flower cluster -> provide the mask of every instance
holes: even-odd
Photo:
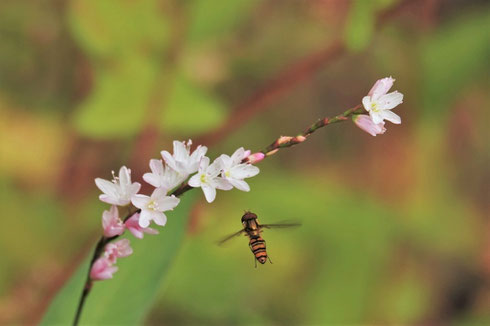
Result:
[[[362,105],[369,115],[354,115],[352,118],[355,124],[360,128],[373,136],[379,134],[383,134],[386,130],[384,120],[397,124],[401,124],[401,118],[391,110],[403,102],[403,94],[396,91],[388,93],[395,80],[391,77],[387,77],[377,81],[366,96],[362,100]]]
[[[118,270],[118,267],[114,266],[118,258],[126,257],[132,254],[133,251],[129,244],[129,240],[123,239],[112,243],[108,243],[105,247],[104,253],[101,257],[96,260],[91,269],[90,276],[91,280],[103,280],[112,278],[114,273]]]
[[[150,196],[138,193],[141,187],[139,183],[131,181],[131,172],[126,166],[122,166],[117,177],[113,171],[113,181],[95,179],[96,186],[104,193],[99,196],[100,200],[112,205],[109,210],[103,212],[102,221],[104,237],[109,241],[123,234],[125,230],[129,230],[136,238],[143,238],[143,233],[158,234],[157,230],[148,227],[152,221],[159,226],[163,226],[167,223],[166,211],[173,210],[181,200],[171,193],[187,181],[189,186],[201,188],[208,203],[214,202],[216,195],[216,189],[227,190],[234,188],[244,191],[250,191],[250,187],[244,179],[252,177],[259,173],[259,169],[251,164],[262,160],[264,154],[260,153],[252,154],[242,148],[237,149],[231,156],[224,154],[220,156],[211,163],[209,157],[205,156],[207,152],[207,147],[199,146],[191,152],[192,141],[187,142],[173,141],[173,155],[166,151],[161,152],[162,159],[151,159],[149,165],[151,172],[143,174],[143,179],[149,184],[155,188]],[[101,258],[97,259],[91,269],[91,279],[96,280],[109,279],[117,271],[116,258],[128,256],[132,253],[128,240],[124,239],[107,245]],[[131,204],[138,210],[123,221],[119,215],[118,206],[127,206]]]

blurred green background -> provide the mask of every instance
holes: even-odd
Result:
[[[210,147],[210,157],[232,152],[239,146],[258,151],[280,135],[293,135],[321,117],[334,115],[358,104],[377,79],[392,75],[397,81],[394,88],[405,94],[404,103],[395,110],[402,118],[402,126],[389,125],[386,134],[373,138],[348,122],[323,128],[302,145],[281,152],[260,164],[261,173],[250,181],[252,192],[219,192],[215,203],[208,205],[199,191],[185,199],[181,212],[170,212],[168,225],[157,237],[131,238],[136,253],[122,262],[114,280],[97,283],[89,300],[94,306],[106,294],[100,316],[86,309],[85,323],[111,322],[110,311],[124,324],[214,325],[421,324],[490,324],[490,226],[489,222],[490,146],[488,133],[490,33],[490,7],[487,1],[423,0],[232,0],[1,0],[0,7],[0,167],[2,223],[0,230],[0,324],[35,324],[42,318],[51,301],[86,257],[100,234],[101,214],[107,206],[99,202],[94,177],[110,178],[110,171],[127,164],[133,171],[133,178],[140,182],[150,158],[157,158],[161,149],[171,149],[171,141],[191,138]],[[216,240],[241,228],[240,218],[246,208],[256,212],[263,223],[300,219],[302,228],[264,232],[272,262],[256,269],[245,237],[236,239],[223,249],[215,245]],[[145,305],[133,307],[138,316],[134,317],[118,303],[125,298],[103,287],[140,296]],[[82,282],[74,282],[76,288],[65,290],[76,301]],[[152,290],[137,287],[144,283]]]

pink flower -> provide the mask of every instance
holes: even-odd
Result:
[[[114,273],[118,270],[118,267],[114,266],[113,265],[111,261],[105,257],[100,257],[102,258],[97,259],[91,268],[90,277],[93,280],[103,280],[112,278]]]
[[[156,230],[148,227],[144,228],[139,225],[139,219],[140,215],[139,213],[135,213],[132,217],[128,219],[125,223],[126,228],[136,237],[142,239],[144,235],[144,233],[152,234],[156,234],[160,233]]]
[[[248,163],[253,164],[257,163],[261,161],[265,158],[265,154],[261,152],[257,152],[257,153],[252,154],[247,157],[248,161]]]
[[[366,115],[355,115],[351,118],[357,126],[361,129],[375,137],[378,134],[382,134],[387,130],[384,126],[384,122],[383,121],[377,124],[375,124],[372,120],[370,116]]]
[[[248,150],[244,151],[244,152],[242,160],[246,159],[251,153],[251,150]]]
[[[127,257],[133,253],[133,251],[129,244],[130,244],[129,240],[127,239],[123,239],[112,243],[107,244],[105,248],[105,251],[104,256],[107,260],[113,264],[116,262],[117,258]]]
[[[121,235],[124,231],[124,227],[123,223],[119,217],[117,206],[112,205],[109,211],[104,211],[103,214],[102,219],[103,233],[105,237],[112,237],[117,235]]]
[[[386,94],[390,90],[396,80],[391,77],[385,77],[387,78],[380,79],[376,81],[376,82],[371,89],[368,94],[368,96],[378,97]]]
[[[368,111],[372,120],[375,124],[379,124],[385,120],[387,120],[395,124],[401,124],[401,118],[391,110],[403,102],[403,94],[397,91],[387,93],[392,86],[395,80],[391,77],[387,77],[377,81],[369,92],[367,96],[363,97],[362,103],[366,111]]]

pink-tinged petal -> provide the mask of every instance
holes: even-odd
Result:
[[[151,228],[147,227],[149,228],[144,228],[143,231],[145,233],[153,235],[159,234],[159,231],[155,229]]]
[[[112,237],[117,235],[121,235],[124,231],[124,226],[119,216],[118,210],[116,206],[111,206],[111,209],[108,211],[104,211],[102,220],[103,228],[103,233],[105,237]]]
[[[255,164],[261,161],[265,158],[265,154],[261,152],[257,152],[257,153],[252,154],[247,157],[248,162],[251,164]]]
[[[148,204],[151,200],[148,196],[140,194],[137,194],[131,197],[131,201],[135,207],[142,209],[146,208]]]
[[[401,118],[396,114],[391,111],[387,110],[382,110],[381,113],[382,118],[395,124],[401,124]]]
[[[232,158],[229,156],[225,154],[222,154],[219,158],[221,161],[221,166],[225,169],[230,168],[233,164]]]
[[[200,177],[201,179],[201,174],[196,174],[189,179],[188,184],[192,187],[199,187],[201,186]]]
[[[403,103],[403,94],[396,91],[394,92],[390,93],[383,96],[379,98],[378,102],[379,108],[385,110],[390,110],[402,103]]]
[[[225,179],[220,177],[217,177],[212,179],[212,186],[217,189],[224,190],[230,190],[234,187]]]
[[[251,153],[251,150],[246,150],[243,154],[242,160],[246,159]]]
[[[378,124],[383,122],[383,118],[380,112],[376,112],[372,111],[370,112],[369,113],[371,118],[374,124]]]
[[[167,221],[167,218],[165,214],[163,212],[153,211],[152,214],[153,222],[154,220],[155,224],[162,226],[166,226],[165,225]]]
[[[260,171],[261,170],[257,167],[249,164],[241,164],[231,169],[230,173],[233,178],[240,179],[249,178],[257,175]]]
[[[105,194],[111,197],[116,198],[118,197],[118,188],[114,183],[100,178],[96,178],[95,181],[97,187]]]
[[[371,118],[367,115],[358,115],[353,117],[354,122],[359,128],[372,135],[372,136],[376,136],[378,134],[383,134],[386,130],[384,126],[384,122],[382,122],[378,124],[374,124],[374,123]]]
[[[131,180],[130,171],[126,166],[122,166],[119,171],[119,182],[123,187],[128,186],[131,184]]]
[[[90,278],[93,280],[103,280],[112,278],[114,273],[119,269],[117,267],[112,265],[110,261],[103,257],[98,259],[97,259],[93,265],[92,266],[90,274]]]
[[[140,214],[139,222],[139,226],[143,228],[145,228],[149,226],[152,218],[152,215],[150,211],[146,210],[142,210]]]
[[[209,166],[210,161],[209,157],[202,157],[199,164],[199,172],[202,173],[206,172]]]
[[[109,196],[105,194],[101,194],[100,196],[99,194],[99,200],[101,200],[103,202],[113,205],[121,205],[120,201],[113,197]]]
[[[144,236],[144,234],[142,230],[144,230],[144,228],[139,227],[139,225],[138,224],[138,228],[132,227],[128,227],[128,230],[137,238],[142,239]]]
[[[146,173],[142,176],[145,181],[146,182],[154,187],[158,187],[161,186],[161,182],[162,180],[161,176],[158,175],[153,173]]]
[[[214,201],[216,197],[216,189],[206,184],[203,184],[201,187],[208,203],[210,203]]]
[[[154,190],[151,196],[151,199],[156,202],[158,202],[159,199],[165,198],[168,190],[162,187],[159,187]]]
[[[141,184],[137,182],[132,183],[129,187],[129,192],[131,196],[134,195],[138,193],[141,187]]]
[[[174,141],[173,144],[173,151],[175,159],[175,160],[180,161],[184,161],[188,159],[189,157],[189,152],[185,143],[186,142]]]
[[[160,160],[155,159],[151,159],[149,165],[150,168],[153,173],[159,175],[163,175],[164,173],[164,169],[163,162]]]
[[[370,96],[380,96],[386,94],[393,85],[393,84],[395,80],[391,77],[387,77],[382,79],[377,80],[373,87],[371,89],[368,94]]]
[[[179,170],[176,164],[175,160],[171,154],[169,152],[165,151],[161,151],[162,158],[163,158],[167,165],[168,165],[172,168],[177,171],[179,171]]]
[[[160,211],[165,211],[172,210],[180,203],[180,199],[172,195],[173,196],[168,196],[161,198],[159,198],[156,202]]]
[[[247,192],[250,191],[250,187],[249,187],[248,183],[242,180],[232,179],[227,180],[237,189],[243,191]]]
[[[245,151],[243,147],[240,147],[232,154],[231,159],[234,165],[240,164],[243,159]]]
[[[139,219],[140,213],[136,213],[130,217],[125,223],[125,227],[136,237],[141,239],[142,237],[143,239],[143,228],[140,227],[139,223]]]
[[[216,158],[210,166],[209,164],[208,170],[207,168],[206,172],[209,176],[214,177],[220,174],[222,170],[222,162],[220,158]]]
[[[365,96],[364,98],[363,96],[362,102],[363,106],[366,111],[370,112],[372,108],[371,106],[372,100],[371,102],[371,97],[369,96]]]

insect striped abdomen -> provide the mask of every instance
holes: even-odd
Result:
[[[251,238],[250,241],[250,247],[256,259],[262,264],[264,264],[267,260],[266,244],[264,239],[261,237],[257,237],[255,238]]]

